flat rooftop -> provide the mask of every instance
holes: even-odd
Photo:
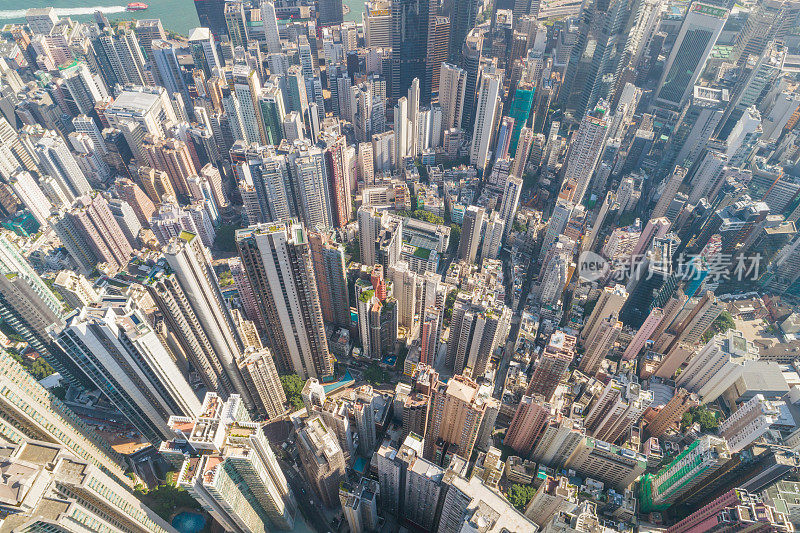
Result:
[[[450,379],[447,384],[447,394],[455,397],[467,403],[472,402],[477,393],[477,388],[474,388],[463,382],[455,379]]]
[[[132,91],[123,91],[109,108],[106,112],[113,114],[117,112],[129,113],[134,112],[145,113],[157,105],[160,99],[159,95],[146,92]]]

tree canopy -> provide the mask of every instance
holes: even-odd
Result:
[[[702,431],[707,432],[715,430],[719,427],[719,422],[714,413],[704,406],[700,406],[698,407],[693,407],[682,416],[681,423],[681,428],[687,428],[696,422],[699,424]]]
[[[142,485],[137,485],[134,490],[156,514],[165,520],[170,520],[175,511],[180,508],[186,508],[200,510],[200,506],[194,498],[184,489],[176,486],[173,481],[169,480],[165,483],[159,484],[155,489],[149,490]]]
[[[41,357],[39,357],[33,360],[22,356],[15,352],[11,352],[12,357],[18,362],[37,380],[43,379],[49,376],[55,372],[53,368]]]
[[[434,224],[445,224],[444,218],[443,218],[428,211],[419,209],[415,209],[414,211],[399,211],[398,214],[403,217],[408,217],[413,218]]]
[[[524,512],[528,504],[535,494],[537,489],[530,485],[515,484],[510,485],[508,492],[508,500],[517,509],[521,512]]]
[[[724,333],[731,329],[735,329],[736,325],[731,314],[727,311],[723,311],[712,323],[710,327],[705,332],[702,337],[701,341],[705,343],[709,341],[713,336],[720,333]]]
[[[450,319],[452,315],[454,304],[458,294],[458,289],[452,289],[447,295],[445,300],[445,304],[444,315],[446,323],[449,324]]]
[[[379,385],[387,381],[387,378],[385,373],[381,367],[375,363],[372,363],[368,368],[364,370],[363,375],[364,379],[370,383],[374,385]]]
[[[286,374],[279,377],[288,402],[291,404],[294,409],[300,409],[304,406],[301,393],[304,386],[304,383],[297,374]]]
[[[223,270],[218,277],[220,286],[225,287],[232,285],[234,282],[232,274],[230,270]]]
[[[354,240],[345,244],[345,253],[350,256],[350,260],[354,262],[360,262],[360,244],[358,238],[355,238]]]
[[[448,250],[451,253],[455,253],[457,250],[459,245],[461,233],[461,227],[453,222],[450,226],[450,237],[449,241]]]

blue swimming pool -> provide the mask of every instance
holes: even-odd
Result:
[[[193,512],[184,511],[175,516],[172,521],[172,526],[180,532],[178,533],[198,533],[206,526],[206,518],[201,514]]]
[[[344,387],[348,386],[355,381],[348,369],[344,376],[339,380],[335,382],[324,385],[324,390],[326,394],[329,394]]]

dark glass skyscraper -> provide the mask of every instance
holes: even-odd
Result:
[[[579,32],[576,42],[572,49],[560,94],[561,102],[577,123],[600,99],[608,98],[613,87],[618,64],[625,44],[624,31],[628,17],[628,3],[620,0],[599,0],[585,3],[580,15]]]
[[[468,35],[463,45],[463,49],[461,67],[467,74],[466,84],[464,92],[464,98],[461,127],[467,132],[471,132],[474,124],[478,77],[482,52],[483,40],[481,33],[477,30]]]
[[[406,95],[413,79],[417,78],[421,80],[425,80],[428,31],[430,8],[429,0],[397,0],[392,2],[392,64],[391,95],[394,100]]]
[[[206,27],[210,29],[215,37],[219,38],[220,36],[228,34],[227,26],[224,13],[225,5],[225,0],[194,0],[195,7],[197,12],[201,27]]]
[[[343,20],[343,13],[342,0],[319,0],[318,4],[317,21],[320,26],[331,26],[341,24]]]
[[[479,4],[479,0],[445,0],[442,6],[443,15],[450,17],[450,32],[449,61],[454,64],[459,65],[465,40],[470,30],[474,28]]]
[[[685,17],[665,65],[654,100],[656,105],[669,108],[680,109],[685,105],[712,49],[728,18],[728,10],[713,5],[695,2],[690,8]]]

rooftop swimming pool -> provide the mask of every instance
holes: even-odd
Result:
[[[340,380],[324,385],[324,390],[327,395],[339,389],[350,385],[354,380],[349,370],[347,370],[344,376]]]

